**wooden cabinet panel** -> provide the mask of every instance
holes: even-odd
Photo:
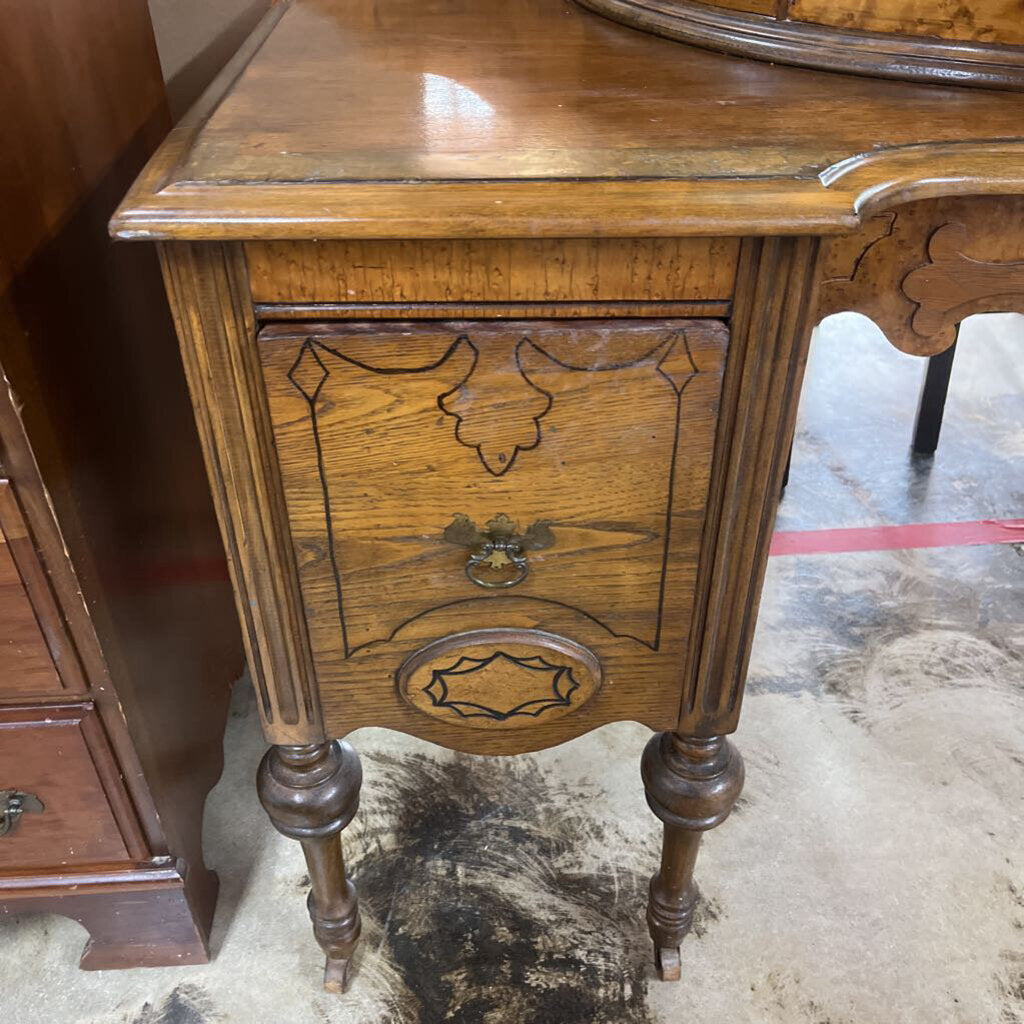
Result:
[[[26,587],[12,554],[12,546],[28,540],[19,516],[14,518],[15,509],[9,481],[0,481],[0,696],[60,691],[61,683]]]
[[[0,870],[121,861],[131,859],[100,777],[100,765],[112,763],[112,755],[91,705],[61,705],[35,708],[9,708],[0,710],[0,790],[15,790],[32,794],[43,803],[42,813],[24,813],[12,830],[0,838]]]
[[[249,242],[246,246],[253,297],[257,303],[521,303],[643,301],[728,302],[734,290],[739,244],[732,238],[538,239],[290,242]]]
[[[346,731],[387,713],[396,726],[436,737],[420,698],[407,703],[396,691],[396,672],[405,658],[446,636],[484,629],[528,631],[487,649],[475,633],[463,646],[448,644],[446,660],[542,657],[537,630],[586,648],[576,660],[576,681],[589,696],[577,732],[627,712],[655,725],[677,719],[727,335],[719,322],[641,320],[273,326],[261,332],[260,349],[313,652],[329,731]],[[458,712],[442,716],[449,728],[466,724]],[[546,719],[539,713],[535,734],[541,742]],[[601,672],[587,674],[586,661],[594,656]],[[507,542],[518,542],[520,566]]]

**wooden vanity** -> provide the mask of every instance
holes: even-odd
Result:
[[[357,810],[361,768],[344,736],[365,725],[397,729],[465,752],[505,755],[556,745],[612,721],[637,720],[655,731],[642,757],[643,786],[665,832],[662,864],[652,881],[648,917],[661,976],[674,979],[697,897],[692,874],[701,834],[726,818],[743,784],[742,759],[726,737],[736,729],[769,544],[811,329],[823,312],[858,307],[876,316],[901,349],[927,356],[948,347],[967,312],[1024,307],[1024,97],[786,69],[698,50],[628,29],[563,0],[305,0],[279,5],[141,177],[112,222],[118,238],[158,242],[232,574],[269,751],[259,772],[260,796],[276,828],[301,842],[310,868],[314,933],[327,954],[327,987],[341,990],[360,929],[356,894],[345,873],[339,836]]]

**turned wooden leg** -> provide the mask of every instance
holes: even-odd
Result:
[[[362,774],[358,755],[348,743],[335,741],[321,744],[272,747],[263,758],[258,773],[258,789],[261,802],[278,831],[301,842],[312,884],[308,904],[316,939],[327,954],[323,988],[331,992],[343,992],[347,984],[350,961],[361,930],[356,890],[345,874],[340,835],[357,811]]]
[[[744,775],[743,762],[735,748],[723,737],[700,738],[664,733],[652,737],[642,757],[642,773],[648,804],[665,825],[660,869],[651,880],[647,919],[654,945],[657,972],[662,980],[678,980],[681,972],[680,943],[691,928],[698,892],[693,880],[694,866],[703,832],[716,826],[727,817],[742,788]]]

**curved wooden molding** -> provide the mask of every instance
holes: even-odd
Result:
[[[995,139],[965,143],[932,143],[871,151],[855,155],[834,164],[819,173],[818,180],[831,194],[845,196],[852,211],[860,221],[870,215],[913,201],[959,195],[1012,195],[1024,192],[1024,141]]]
[[[728,178],[695,180],[477,183],[400,184],[378,183],[191,187],[172,186],[149,196],[133,192],[110,224],[114,236],[129,240],[183,238],[199,240],[301,239],[313,236],[358,239],[447,238],[465,236],[481,238],[573,238],[733,236],[759,234],[833,235],[856,229],[864,216],[914,200],[949,195],[1024,194],[1024,142],[1002,142],[922,145],[854,155],[808,177]]]
[[[734,236],[752,234],[839,234],[856,228],[865,216],[915,200],[949,195],[1024,194],[1024,140],[934,143],[855,154],[808,177],[735,178],[647,181],[530,181],[495,183],[459,182],[428,184],[355,183],[242,186],[174,186],[146,195],[138,184],[110,224],[114,236],[124,239],[301,239],[313,236],[357,239],[557,237],[570,238]]]

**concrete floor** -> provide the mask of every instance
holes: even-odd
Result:
[[[304,912],[306,880],[297,845],[271,832],[251,784],[262,746],[248,688],[238,688],[228,737],[226,771],[207,808],[208,850],[224,886],[214,935],[215,961],[207,967],[85,974],[74,967],[85,935],[75,923],[52,916],[0,922],[0,1018],[15,1024],[216,1024],[287,1021],[291,1024],[690,1024],[1022,1024],[1024,1002],[1024,558],[1013,545],[776,558],[771,563],[738,743],[748,764],[747,787],[732,819],[707,837],[698,872],[704,898],[695,931],[684,946],[684,981],[670,986],[653,979],[643,915],[644,888],[657,856],[658,828],[643,800],[637,767],[647,730],[629,723],[611,726],[552,751],[510,759],[478,759],[373,729],[354,735],[365,769],[363,809],[346,834],[349,858],[363,895],[364,939],[353,989],[341,1000],[319,991],[321,963]],[[815,343],[781,527],[789,529],[1024,516],[1024,319],[992,318],[970,324],[961,345],[942,442],[934,463],[907,454],[922,363],[895,353],[863,319],[843,316],[827,322]]]

